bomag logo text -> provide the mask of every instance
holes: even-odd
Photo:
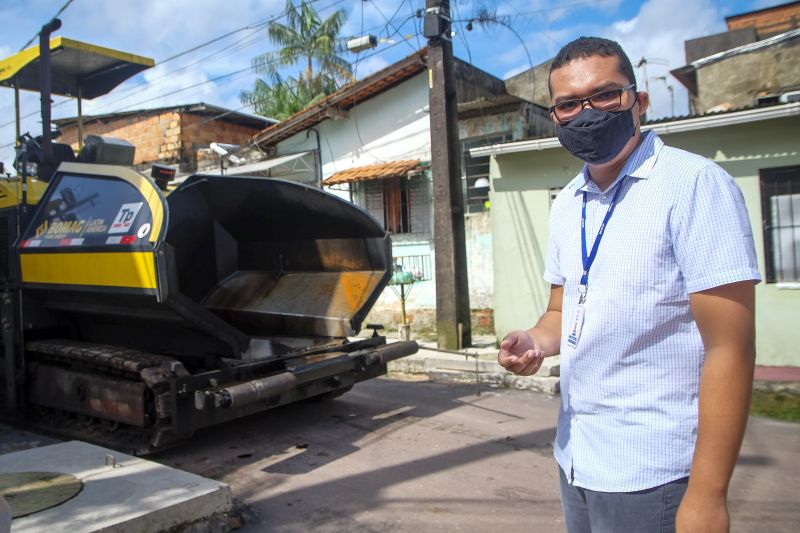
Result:
[[[82,232],[85,222],[86,221],[68,221],[64,222],[54,222],[46,231],[47,235],[58,234],[77,234]]]

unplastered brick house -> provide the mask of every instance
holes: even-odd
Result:
[[[189,173],[209,164],[217,157],[208,150],[210,143],[245,144],[256,134],[276,121],[203,103],[191,104],[83,117],[83,136],[96,135],[123,139],[136,147],[134,165],[146,167],[153,163],[161,163],[178,167],[179,173]],[[74,150],[78,151],[78,119],[74,117],[54,120],[63,133],[57,141],[71,145]]]

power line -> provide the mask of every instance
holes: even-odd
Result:
[[[415,19],[413,20],[414,28],[414,33],[416,37],[417,43],[417,48],[421,50],[422,46],[419,36],[422,32],[419,29],[419,21],[416,20],[417,16],[417,10],[415,10],[412,0],[408,0],[408,4],[411,10],[411,17]]]
[[[219,55],[216,59],[220,59],[238,51],[243,50],[257,43],[257,40],[244,43],[249,39],[253,39],[254,35],[248,35],[234,43],[211,53],[199,59],[188,64],[173,70],[164,72],[162,75],[147,82],[147,88],[155,87],[169,80],[179,73],[185,71],[195,65]],[[127,99],[127,95],[131,92],[141,90],[141,86],[134,85],[115,92],[114,96],[121,97],[109,102],[102,103],[97,109],[103,109],[111,107]]]
[[[165,63],[197,51],[246,30],[253,30],[250,34],[233,43],[211,53],[204,57],[189,64],[167,72],[155,80],[148,83],[148,87],[153,87],[177,73],[205,60],[228,51],[223,57],[243,48],[250,46],[255,43],[244,43],[257,31],[270,23],[286,15],[286,9],[280,14],[236,29],[185,50],[158,62],[159,66]],[[118,110],[121,111],[161,99],[214,82],[242,74],[251,69],[248,67],[230,72],[204,81],[131,104]],[[376,52],[359,57],[356,62],[356,70],[359,62],[384,52],[400,44],[399,41]],[[344,0],[337,0],[320,9],[321,11],[341,4]],[[124,89],[123,94],[140,89],[140,85]],[[122,99],[118,99],[102,106],[104,108],[118,104]],[[37,115],[37,112],[32,112],[20,118],[29,118]],[[70,100],[65,100],[52,106],[56,107],[66,104]],[[70,0],[59,12],[60,14],[74,0]],[[384,27],[388,34],[388,25],[391,23],[391,18]],[[308,0],[308,4],[316,3],[320,0]],[[4,127],[15,123],[12,121],[0,126]],[[400,28],[408,20],[407,19],[400,23]],[[396,34],[400,29],[393,26]],[[363,4],[362,6],[362,29],[363,27]],[[400,9],[391,17],[395,18]],[[206,122],[218,119],[213,117]],[[405,37],[402,41],[408,41]],[[12,143],[6,147],[16,144]]]
[[[388,27],[391,26],[395,30],[393,35],[401,33],[399,29],[393,25],[392,21],[399,11],[403,4],[401,2],[398,7],[394,14],[392,15],[392,19],[387,18],[379,7],[376,2],[372,1],[371,3],[386,22],[387,38],[391,38],[389,36]],[[416,49],[406,40],[404,40],[412,50],[416,52]],[[362,15],[362,22],[363,20],[363,13]],[[363,24],[362,26],[362,33],[363,31]],[[405,23],[405,20],[401,25]]]
[[[268,25],[284,17],[289,12],[285,9],[279,14],[255,22],[231,31],[176,54],[158,62],[158,66],[203,48],[237,33],[251,29],[259,29]],[[320,9],[322,11],[338,4],[345,0],[338,0]],[[310,5],[316,3],[321,0],[304,0],[305,4]]]
[[[74,0],[68,0],[50,20],[57,18],[61,15]],[[19,50],[21,51],[25,49],[39,36],[39,31]]]
[[[522,12],[523,11],[517,11],[517,16],[524,17],[546,13],[561,10],[566,10],[577,7],[583,7],[589,5],[606,3],[613,0],[585,0],[582,1],[534,10]],[[508,19],[512,15],[495,14],[489,13],[485,11],[467,19],[454,19],[453,22],[481,22],[481,17],[490,20],[494,20],[498,18],[504,18]]]
[[[215,43],[225,38],[249,29],[254,32],[265,27],[274,22],[287,15],[288,11],[285,8],[280,14],[273,16],[226,33],[158,62],[156,66],[159,66],[176,58],[181,57]],[[203,85],[221,79],[241,73],[253,67],[248,66],[247,69],[241,69],[195,85],[170,92],[155,98],[146,100],[151,101],[170,96],[176,93]],[[188,65],[172,71],[165,72],[161,77],[157,78],[158,81],[165,80],[182,69],[188,68]],[[342,3],[345,0],[336,0],[319,9],[323,11]],[[218,50],[206,57],[210,58],[228,48],[236,45],[236,42],[222,49]],[[109,107],[123,100],[119,99],[108,104],[104,104],[103,107]],[[308,0],[304,3],[308,5],[319,2],[321,0]],[[148,82],[148,87],[153,87],[158,83]],[[245,41],[250,35],[243,37],[239,42]],[[201,59],[194,62],[196,64],[206,60]],[[244,46],[243,48],[250,46],[254,43]],[[130,89],[138,89],[138,86]],[[141,102],[133,105],[139,105],[143,102]],[[126,106],[125,110],[132,106]],[[228,53],[233,53],[234,50]]]
[[[155,97],[149,98],[121,108],[117,111],[122,111],[156,100],[164,98],[195,88],[246,72],[251,70],[250,66],[221,75],[214,78],[172,91]]]
[[[285,8],[280,14],[246,25],[194,46],[158,62],[156,65],[159,66],[165,63],[199,50],[228,37],[249,29],[256,31],[285,16],[287,12]],[[172,71],[167,71],[161,77],[157,78],[158,82],[165,80],[181,70],[185,70],[186,66]],[[140,86],[132,86],[116,93],[126,94],[131,91],[140,89]],[[59,16],[74,0],[68,0],[57,13],[54,18]],[[35,111],[19,117],[22,119],[30,118],[38,115],[40,111]],[[343,2],[343,0],[337,0],[320,9],[324,10],[337,5]],[[121,101],[123,99],[118,99],[106,104],[103,104],[101,108],[109,107]],[[6,127],[15,123],[15,121],[12,121],[0,124],[0,128]],[[66,104],[69,100],[64,101],[54,104],[53,108]],[[321,0],[307,0],[306,4],[312,4]],[[238,73],[234,72],[221,76],[220,79]],[[224,48],[208,56],[209,58],[225,49]],[[29,45],[36,37],[35,35],[23,49]],[[150,82],[148,85],[152,87],[158,84]],[[173,93],[167,93],[161,97],[169,96]],[[204,58],[194,63],[202,62]],[[185,88],[186,90],[194,86]]]

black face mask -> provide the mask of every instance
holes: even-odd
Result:
[[[585,162],[593,164],[600,164],[608,162],[618,155],[627,142],[636,133],[631,108],[621,112],[614,112],[600,111],[587,107],[573,119],[561,125],[556,125],[557,136],[562,145],[572,154]]]

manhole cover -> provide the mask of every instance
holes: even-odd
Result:
[[[26,516],[61,504],[72,498],[82,490],[82,482],[72,475],[49,472],[21,472],[19,473],[0,473],[0,493],[12,509],[12,518],[16,518]]]

